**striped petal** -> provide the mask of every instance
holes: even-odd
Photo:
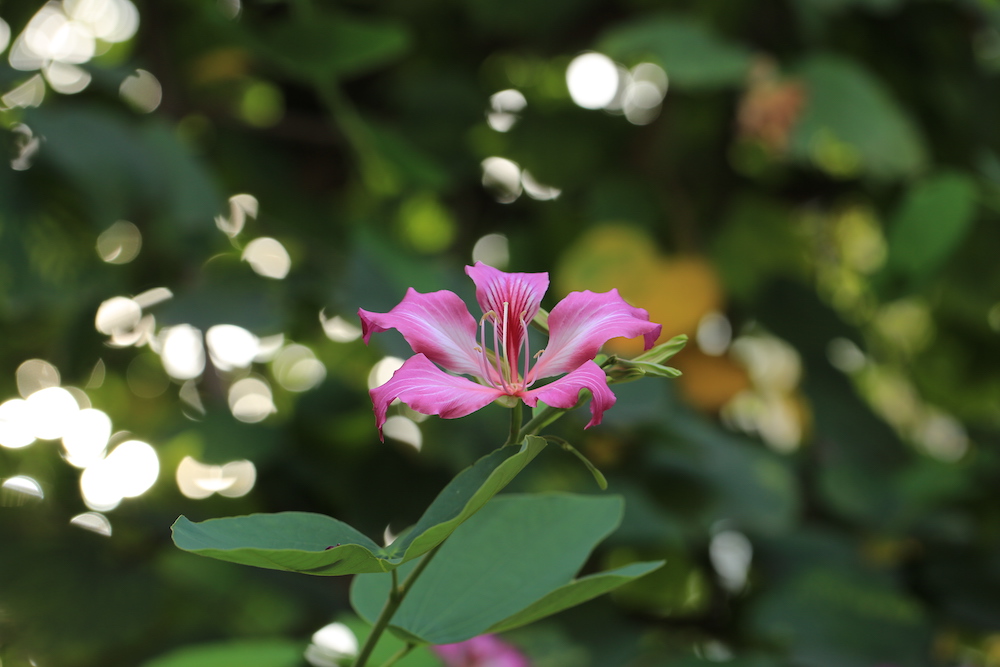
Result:
[[[570,293],[551,310],[548,320],[550,336],[547,348],[543,351],[530,374],[529,381],[572,371],[588,360],[592,360],[609,339],[619,337],[631,338],[642,334],[645,339],[645,349],[650,349],[660,334],[662,326],[651,322],[646,310],[629,305],[615,289],[605,293],[597,293],[586,291]]]
[[[523,401],[533,408],[539,400],[549,406],[568,409],[575,406],[583,389],[589,390],[592,396],[590,407],[592,418],[585,427],[588,428],[601,423],[604,411],[613,406],[616,401],[616,397],[607,385],[607,375],[593,360],[588,360],[572,372],[549,384],[523,393]]]
[[[538,311],[542,298],[547,290],[549,283],[548,273],[506,273],[478,261],[474,266],[466,266],[466,272],[476,285],[476,298],[484,313],[495,312],[499,348],[495,351],[509,361],[513,371],[517,371],[528,324]]]
[[[493,311],[502,315],[504,302],[509,303],[510,313],[517,318],[523,317],[524,321],[531,322],[540,307],[541,300],[549,287],[548,273],[506,273],[478,261],[474,266],[466,266],[466,272],[476,285],[476,298],[484,312]]]
[[[410,287],[403,300],[388,313],[375,313],[359,309],[358,313],[361,320],[364,340],[367,345],[372,334],[395,328],[400,332],[416,353],[422,354],[432,361],[453,372],[477,376],[481,374],[481,355],[476,353],[477,322],[469,312],[464,302],[452,292],[445,290],[423,294]]]
[[[422,354],[417,354],[406,360],[389,381],[369,391],[372,400],[377,425],[381,439],[388,407],[397,398],[414,410],[423,414],[440,416],[448,419],[466,416],[484,407],[504,394],[497,389],[480,385],[465,378],[451,375],[441,370]]]

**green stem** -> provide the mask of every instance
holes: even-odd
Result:
[[[417,565],[414,569],[407,577],[400,589],[400,603],[403,597],[407,594],[414,584],[416,580],[427,566],[439,550],[442,544],[439,544],[430,551]]]
[[[516,442],[520,442],[528,435],[535,435],[542,428],[559,418],[571,409],[575,408],[566,409],[547,406],[535,415],[521,428],[516,437]]]
[[[504,444],[504,447],[520,443],[523,438],[520,434],[521,426],[523,422],[523,405],[522,401],[518,399],[511,410],[511,419],[509,435],[507,440]]]
[[[392,571],[393,583],[387,600],[352,667],[365,667],[378,641],[405,597],[423,571],[439,550],[441,545],[439,544],[424,557],[407,577],[402,586],[398,585],[398,577],[395,570]]]
[[[354,667],[364,667],[371,655],[379,639],[389,623],[389,622],[401,603],[397,589],[393,589],[388,599],[354,663]]]

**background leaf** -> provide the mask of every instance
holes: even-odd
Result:
[[[925,142],[914,122],[898,104],[880,81],[848,59],[830,55],[813,55],[800,65],[798,72],[806,88],[806,107],[791,135],[790,152],[798,160],[816,165],[825,171],[844,177],[864,174],[883,180],[916,176],[925,169],[927,162]]]
[[[890,586],[863,578],[859,580],[842,572],[815,570],[801,574],[759,601],[754,610],[753,624],[774,641],[787,642],[793,647],[791,653],[800,664],[817,666],[834,663],[850,667],[858,667],[869,663],[872,655],[919,665],[927,653],[929,639],[922,611],[918,605],[893,591]],[[797,610],[810,610],[808,619],[800,613],[793,613]]]
[[[142,667],[294,667],[301,664],[303,646],[298,642],[283,640],[245,640],[186,647],[145,663]]]
[[[750,64],[750,55],[747,49],[722,38],[700,23],[682,16],[654,15],[622,24],[606,32],[599,41],[599,49],[614,58],[631,61],[647,58],[661,65],[667,72],[671,85],[698,90],[734,86],[741,82]]]
[[[271,56],[293,73],[317,80],[355,76],[388,63],[404,54],[409,45],[409,34],[405,27],[394,21],[365,19],[344,14],[332,14],[325,12],[315,12],[306,17],[281,22],[266,29],[264,41]]]
[[[909,190],[893,218],[888,237],[889,251],[887,269],[914,279],[924,278],[938,270],[964,239],[974,218],[976,185],[967,175],[952,171],[935,174],[916,184]]]

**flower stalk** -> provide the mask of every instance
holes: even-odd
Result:
[[[517,402],[511,409],[511,418],[509,435],[507,440],[504,444],[503,447],[520,444],[523,438],[520,434],[523,419],[523,408],[521,402]]]

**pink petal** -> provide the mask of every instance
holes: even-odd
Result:
[[[533,319],[539,308],[541,300],[549,287],[548,273],[506,273],[478,261],[474,266],[466,266],[466,272],[476,284],[476,298],[484,312],[494,311],[502,316],[504,302],[509,303],[508,310],[512,317],[529,322]]]
[[[649,315],[644,309],[633,307],[623,300],[615,288],[605,294],[586,291],[570,293],[551,310],[548,321],[550,336],[548,345],[531,371],[530,381],[567,372],[580,366],[583,362],[594,358],[603,344],[612,338],[621,337],[631,338],[642,334],[645,339],[645,349],[650,349],[660,334],[662,326],[649,321]]]
[[[460,643],[432,646],[432,651],[442,659],[447,667],[529,667],[529,663],[526,657],[516,648],[493,635],[481,635]]]
[[[504,394],[500,390],[480,385],[465,378],[447,374],[436,366],[424,354],[417,354],[406,360],[389,381],[369,391],[372,401],[380,436],[388,406],[397,398],[414,410],[423,414],[440,416],[448,419],[461,417],[481,409]]]
[[[593,394],[590,406],[592,417],[585,428],[600,424],[602,420],[603,412],[614,405],[617,399],[608,386],[605,372],[592,360],[587,360],[577,369],[550,384],[523,393],[522,398],[527,405],[535,407],[539,400],[553,407],[569,409],[576,405],[581,389],[587,389]]]
[[[372,334],[395,328],[400,332],[415,352],[426,355],[428,359],[454,372],[477,376],[481,374],[480,354],[475,353],[477,324],[462,300],[452,292],[445,290],[423,294],[410,288],[401,302],[388,313],[375,313],[359,309],[358,313],[361,320],[364,340],[367,345]]]
[[[528,324],[538,311],[541,300],[547,289],[549,282],[547,273],[506,273],[478,261],[474,266],[466,266],[466,272],[475,283],[477,301],[485,313],[493,312],[497,315],[494,321],[499,339],[497,353],[503,355],[514,371],[517,371]]]

